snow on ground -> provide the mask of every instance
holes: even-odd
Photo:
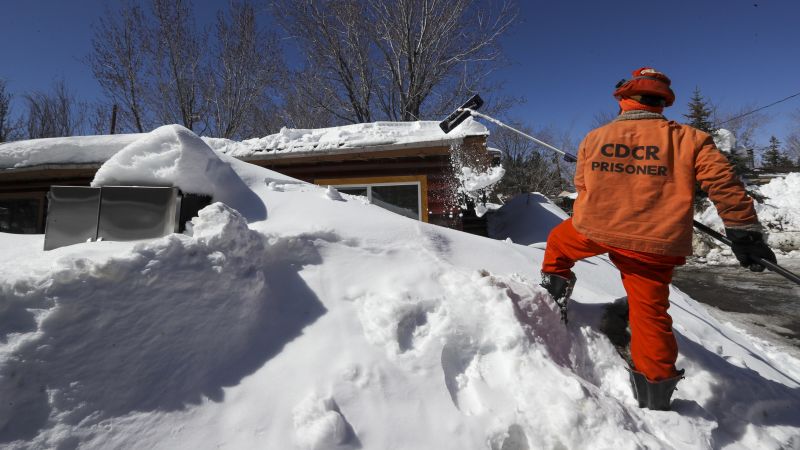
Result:
[[[537,192],[517,195],[488,217],[488,233],[491,238],[502,240],[509,240],[514,243],[524,245],[541,244],[545,243],[550,230],[564,220],[569,217],[566,213],[555,205],[545,196]],[[544,248],[542,244],[538,246]]]
[[[764,197],[763,202],[755,201],[756,211],[760,221],[765,228],[768,243],[772,248],[788,257],[800,256],[800,173],[790,173],[785,176],[773,179],[768,184],[757,187],[757,193]],[[706,239],[702,245],[695,245],[696,253],[702,254],[711,262],[725,261],[732,261],[732,254],[710,240]],[[707,208],[695,216],[695,219],[719,231],[724,233],[724,226],[713,205],[709,199]]]
[[[204,176],[205,181],[225,184],[243,181],[268,213],[264,220],[249,220],[232,206],[217,202],[202,210],[187,233],[137,242],[93,242],[42,252],[42,237],[0,234],[0,246],[6,256],[0,266],[0,445],[11,448],[183,448],[416,449],[663,448],[797,448],[800,444],[800,362],[718,322],[700,305],[676,289],[671,290],[672,313],[681,351],[678,366],[686,369],[671,412],[640,410],[632,397],[624,365],[597,325],[605,304],[624,297],[618,273],[606,258],[596,257],[579,263],[569,327],[563,325],[549,296],[537,286],[542,247],[482,238],[400,217],[356,197],[305,184],[255,166],[214,157],[186,132],[175,127],[146,136],[152,146],[131,142],[130,153],[155,162],[159,147],[169,169],[160,174],[181,184],[183,161],[204,161],[219,174],[227,162],[239,178]],[[538,210],[524,226],[543,236],[560,215],[536,196],[518,200]],[[124,171],[149,180],[156,177],[159,165],[144,163]],[[504,228],[513,241],[520,234],[508,223]],[[215,185],[212,192],[229,192],[227,185]]]

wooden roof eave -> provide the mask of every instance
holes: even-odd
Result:
[[[317,150],[306,152],[293,152],[281,154],[269,153],[239,157],[237,159],[260,165],[280,166],[326,162],[358,160],[427,157],[448,155],[452,144],[457,142],[481,140],[485,140],[486,136],[482,135],[475,135],[446,141],[440,141],[417,142],[402,144],[393,144],[371,147],[357,147],[344,149],[340,148],[328,150]],[[103,162],[90,162],[86,163],[53,163],[11,168],[0,168],[0,182],[6,183],[10,181],[81,176],[93,177],[95,172],[102,166]]]

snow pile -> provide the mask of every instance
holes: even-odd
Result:
[[[773,249],[790,254],[795,254],[800,248],[800,173],[791,173],[783,177],[775,178],[767,184],[757,188],[757,193],[765,198],[762,202],[755,201],[756,210],[760,221],[764,227],[767,235],[767,241]],[[702,243],[695,246],[699,253],[714,262],[732,262],[732,256],[729,251],[719,245],[704,239]],[[717,213],[716,209],[709,199],[707,208],[695,216],[695,219],[719,231],[724,233],[724,226]]]
[[[514,243],[523,245],[542,244],[542,248],[547,239],[550,230],[568,217],[566,213],[555,205],[545,196],[539,193],[518,194],[488,217],[488,233],[489,237],[500,240],[510,239]]]
[[[681,351],[678,366],[686,369],[671,412],[640,410],[632,396],[624,364],[597,325],[607,304],[625,298],[618,272],[605,257],[590,258],[575,265],[577,278],[568,328],[561,323],[555,304],[538,285],[541,248],[478,237],[404,218],[348,194],[332,202],[328,191],[243,163],[230,165],[270,214],[267,220],[249,222],[232,208],[216,202],[202,210],[189,233],[136,243],[114,242],[85,243],[42,252],[40,236],[0,235],[0,320],[0,446],[12,448],[212,448],[348,449],[705,448],[796,448],[800,443],[800,361],[713,319],[704,308],[673,287],[670,292],[671,310]],[[505,222],[494,226],[519,242],[539,242],[563,215],[533,193],[508,202]],[[147,162],[178,147],[193,161],[207,155],[188,137],[165,132],[135,153]],[[145,162],[128,170],[150,179],[159,165]],[[237,181],[200,173],[210,184]],[[179,183],[184,175],[179,169],[168,178]],[[164,167],[181,166],[176,154]],[[213,185],[212,192],[229,191],[229,186]]]
[[[327,198],[328,198],[335,201],[342,201],[344,200],[338,190],[337,190],[332,186],[328,186],[325,192]]]
[[[193,236],[173,235],[136,245],[121,243],[98,243],[94,246],[115,256],[97,259],[84,257],[79,245],[53,251],[54,261],[45,271],[37,267],[5,267],[0,290],[0,334],[2,359],[0,363],[0,428],[4,441],[32,438],[41,427],[54,427],[52,438],[60,442],[72,434],[68,429],[75,425],[90,428],[102,422],[138,411],[177,410],[223,396],[221,387],[240,381],[232,375],[254,369],[255,357],[263,357],[264,350],[252,345],[265,336],[263,328],[273,321],[276,310],[264,273],[269,270],[271,250],[262,236],[248,228],[243,216],[219,203],[207,206],[193,222]],[[42,441],[41,447],[57,447],[56,442]]]
[[[225,162],[195,134],[180,125],[167,125],[142,135],[111,157],[96,173],[92,186],[122,185],[171,186],[180,188],[183,192],[210,195],[213,200],[223,202],[239,210],[251,220],[263,220],[267,214],[263,205],[232,168],[230,164]]]
[[[759,193],[765,197],[765,201],[757,206],[757,212],[761,221],[768,230],[770,245],[785,251],[800,250],[800,173],[789,173],[785,177],[772,179],[768,184],[759,187]]]

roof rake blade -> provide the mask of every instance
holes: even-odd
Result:
[[[439,123],[439,126],[445,134],[447,134],[459,125],[471,115],[470,110],[476,110],[482,106],[484,102],[477,93],[466,102],[454,111],[444,120]]]

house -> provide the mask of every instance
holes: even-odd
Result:
[[[438,122],[380,122],[319,129],[283,129],[274,135],[242,141],[234,141],[216,138],[202,138],[212,149],[247,162],[308,182],[336,187],[339,191],[368,197],[372,203],[424,222],[485,234],[485,225],[470,211],[465,212],[459,207],[464,202],[459,198],[456,174],[464,160],[479,168],[486,168],[496,160],[486,147],[488,130],[480,124],[469,119],[446,136],[438,127]],[[0,231],[16,233],[44,233],[48,193],[50,185],[88,186],[100,166],[115,153],[143,136],[139,134],[69,137],[31,140],[0,144]]]

